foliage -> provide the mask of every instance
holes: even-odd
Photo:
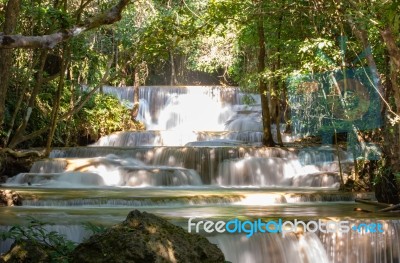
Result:
[[[129,110],[121,105],[117,98],[112,97],[114,96],[106,95],[96,94],[93,98],[83,110],[85,117],[82,119],[87,121],[85,127],[89,129],[89,134],[94,134],[98,136],[102,136],[110,133],[115,131],[122,130],[127,127],[127,124],[130,118]]]
[[[86,230],[90,232],[91,234],[95,234],[104,233],[108,228],[102,225],[97,225],[90,222],[88,222],[83,225],[85,229]]]
[[[54,146],[64,146],[79,145],[95,141],[102,136],[117,131],[129,130],[135,128],[130,119],[130,109],[120,103],[116,97],[107,94],[97,93],[86,103],[78,113],[58,124],[53,140]],[[38,96],[37,101],[38,107],[33,110],[31,115],[32,123],[28,128],[28,132],[33,132],[49,125],[52,101],[51,90],[56,88],[51,85],[47,86],[48,92],[43,92]],[[60,107],[60,115],[67,114],[71,109],[71,102],[83,97],[87,96],[88,92],[75,89],[72,94],[70,90],[66,90],[63,96]],[[39,147],[45,143],[46,137],[36,137],[36,138],[22,144],[23,147]],[[7,101],[9,111],[12,112],[16,103],[17,97]],[[22,119],[24,115],[20,114],[17,119]]]
[[[130,111],[126,106],[122,105],[116,97],[106,94],[96,93],[73,118],[60,124],[57,128],[55,138],[55,145],[65,145],[68,136],[74,138],[78,141],[83,138],[88,138],[89,142],[96,140],[102,136],[117,131],[129,130],[131,123]],[[69,101],[71,94],[65,97],[64,103],[61,107],[61,113],[66,113],[69,109]],[[83,92],[78,96],[82,97],[87,96],[87,92]]]
[[[53,252],[50,254],[52,262],[68,262],[68,258],[69,254],[73,251],[76,246],[75,243],[67,239],[62,235],[55,231],[48,231],[45,226],[49,224],[37,220],[31,217],[28,225],[24,226],[14,226],[10,228],[7,232],[0,232],[0,238],[4,241],[7,239],[13,239],[17,243],[25,241],[31,243],[41,245],[50,248]]]

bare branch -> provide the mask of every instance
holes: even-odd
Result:
[[[30,49],[28,48],[33,48],[52,49],[58,44],[82,33],[101,26],[106,25],[113,24],[121,19],[121,14],[123,10],[131,1],[129,0],[120,0],[117,4],[103,13],[93,17],[85,22],[83,24],[64,31],[57,32],[49,35],[37,36],[8,35],[0,34],[0,49],[23,48]]]

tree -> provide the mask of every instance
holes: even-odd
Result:
[[[54,23],[61,26],[57,32],[35,36],[19,35],[12,35],[13,31],[15,27],[19,9],[19,1],[9,0],[7,7],[7,15],[4,27],[4,31],[0,36],[0,50],[5,56],[0,67],[0,72],[2,76],[0,83],[0,89],[2,94],[0,102],[0,121],[3,121],[4,117],[5,101],[8,85],[10,62],[10,52],[14,49],[41,49],[38,63],[36,63],[38,70],[36,74],[35,83],[27,107],[25,116],[16,130],[8,145],[13,148],[23,141],[33,137],[24,135],[26,129],[41,89],[45,82],[52,80],[50,79],[45,79],[45,65],[49,60],[47,54],[49,49],[53,49],[60,43],[79,36],[82,33],[100,27],[100,26],[113,24],[121,19],[121,14],[125,7],[129,4],[130,0],[121,0],[115,5],[103,12],[87,19],[83,22],[80,22],[81,14],[86,6],[93,1],[81,2],[75,14],[76,22],[76,26],[68,27],[68,17],[65,2],[56,2],[54,7],[48,13],[49,17],[47,33],[53,30]],[[61,96],[66,67],[61,67],[60,83],[54,101],[52,117],[51,134],[54,134],[54,128],[57,113]],[[64,3],[64,11],[58,11],[60,3]],[[42,128],[40,133],[32,133],[38,135],[44,132]],[[5,139],[8,143],[9,133]],[[16,113],[19,109],[19,105],[15,110]],[[65,65],[64,60],[60,64]],[[22,99],[24,94],[20,94]],[[28,12],[34,10],[28,9]]]
[[[109,9],[105,12],[97,15],[92,18],[87,20],[81,25],[77,25],[71,28],[64,30],[60,32],[56,32],[48,35],[36,36],[28,36],[12,35],[4,34],[0,35],[0,49],[25,48],[32,48],[51,49],[55,47],[56,45],[69,39],[77,36],[85,32],[99,27],[104,25],[108,25],[112,24],[121,19],[121,14],[125,7],[129,4],[130,0],[120,0],[116,5]]]
[[[6,99],[10,76],[10,70],[12,62],[12,51],[8,50],[4,50],[0,49],[0,110],[0,128],[2,127],[4,119],[5,109],[5,99]],[[5,18],[3,30],[3,34],[13,34],[17,25],[17,23],[20,7],[20,0],[9,0],[6,7],[5,14]]]
[[[387,77],[378,82],[379,87],[377,87],[382,93],[386,92],[386,96],[381,96],[384,107],[382,118],[384,120],[382,136],[383,138],[383,157],[381,172],[376,179],[375,190],[377,198],[380,202],[397,203],[400,201],[396,179],[400,174],[400,88],[398,84],[400,69],[400,49],[396,43],[400,37],[398,32],[400,15],[399,16],[400,6],[397,1],[375,2],[370,4],[360,1],[352,0],[347,7],[344,13],[354,33],[365,50],[374,44],[372,41],[384,41],[386,48],[380,51],[387,59],[377,62],[375,58],[379,56],[377,53],[374,58],[371,53],[366,56],[368,64],[377,79],[384,75],[385,73]],[[372,33],[378,33],[382,39],[374,37]],[[355,7],[361,10],[362,17],[359,12],[355,12]]]
[[[250,91],[259,93],[261,97],[263,136],[263,143],[266,147],[275,145],[272,135],[270,102],[271,92],[264,74],[267,68],[266,62],[267,56],[265,32],[265,11],[267,8],[264,1],[242,1],[239,3],[235,1],[211,1],[206,15],[202,20],[207,21],[209,25],[205,26],[205,32],[209,34],[214,31],[221,32],[220,27],[226,30],[232,30],[232,32],[224,32],[225,37],[234,34],[240,35],[236,40],[236,53],[231,41],[222,42],[226,47],[220,49],[231,49],[234,58],[230,60],[231,64],[224,64],[221,59],[217,59],[209,60],[209,68],[214,69],[221,67],[225,68],[225,72],[235,72],[239,83],[243,87]],[[248,62],[243,57],[256,52],[258,55],[249,60],[250,67],[244,64]],[[225,26],[227,23],[236,26]],[[253,65],[252,59],[257,62]],[[215,62],[216,65],[210,64]],[[248,82],[242,80],[250,80]]]
[[[262,114],[263,132],[264,136],[263,137],[263,144],[266,146],[276,146],[272,136],[271,125],[271,118],[269,104],[269,92],[266,84],[264,79],[260,76],[259,85],[259,92],[261,99]],[[258,42],[259,51],[258,56],[258,73],[261,74],[265,71],[265,58],[266,54],[265,47],[264,24],[264,20],[261,14],[257,22]]]

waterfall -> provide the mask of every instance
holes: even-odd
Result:
[[[233,105],[240,104],[243,94],[239,93],[237,87],[226,87],[226,88],[202,86],[194,87],[187,86],[183,87],[166,87],[144,86],[139,89],[140,106],[147,111],[139,111],[139,119],[145,122],[149,130],[163,130],[180,129],[200,130],[224,130],[224,122],[231,116],[229,105]],[[122,88],[112,87],[104,87],[103,92],[115,95],[122,101],[133,101],[133,87]]]
[[[245,235],[231,235],[223,234],[209,238],[210,241],[218,245],[221,250],[223,251],[227,261],[234,262],[242,262],[263,263],[272,262],[289,263],[294,262],[321,263],[319,262],[334,263],[348,262],[361,263],[390,262],[400,262],[400,241],[399,232],[400,223],[397,219],[390,221],[382,221],[385,229],[385,233],[379,233],[351,232],[343,234],[337,233],[304,233],[300,234],[288,233],[283,237],[279,234],[255,234],[250,238],[246,238]]]
[[[86,206],[95,207],[148,207],[163,206],[174,207],[198,205],[211,205],[209,204],[222,205],[234,204],[236,203],[241,204],[243,197],[238,195],[226,196],[195,196],[173,197],[166,197],[162,199],[158,198],[143,198],[137,197],[128,199],[124,198],[118,199],[105,198],[97,199],[89,198],[70,199],[66,200],[60,199],[43,199],[39,200],[35,199],[29,199],[24,202],[24,205],[29,206],[42,207],[49,206],[82,207]]]
[[[305,175],[320,172],[315,166],[302,166],[298,160],[294,160],[283,158],[269,157],[271,158],[249,157],[248,158],[234,159],[229,159],[223,162],[219,167],[219,177],[217,180],[220,185],[246,185],[259,186],[282,185],[286,185],[285,179],[296,177],[300,175]]]
[[[196,141],[196,132],[213,131],[211,132],[226,131],[231,133],[223,135],[219,139],[228,139],[260,144],[262,140],[261,108],[258,95],[252,95],[258,104],[248,105],[243,103],[244,94],[236,87],[193,86],[177,87],[165,86],[161,87],[153,86],[143,86],[139,88],[140,108],[138,119],[146,123],[147,131],[131,135],[124,133],[118,133],[100,140],[96,145],[103,146],[109,145],[118,146],[150,145],[157,146],[165,145],[172,146],[181,146],[191,141]],[[134,92],[132,87],[104,87],[103,92],[114,95],[121,101],[132,105],[132,101]],[[297,137],[286,134],[282,134],[283,141],[292,141]],[[123,144],[127,136],[137,137],[128,139],[129,144]],[[276,130],[273,124],[273,136],[277,139]],[[169,138],[168,134],[175,134]],[[283,125],[280,130],[285,130]]]
[[[238,131],[197,131],[175,130],[158,131],[150,130],[145,131],[131,131],[117,132],[110,135],[103,136],[91,146],[102,146],[125,147],[150,146],[211,146],[244,145],[244,144],[260,146],[262,142],[263,134],[261,131],[251,131],[246,130]],[[292,136],[284,133],[282,136],[284,143],[293,140]],[[276,138],[276,133],[274,133],[274,137]]]
[[[297,154],[294,149],[269,148],[245,146],[237,147],[212,147],[208,146],[204,147],[194,147],[190,146],[184,147],[141,147],[79,147],[59,149],[53,150],[50,155],[52,159],[42,163],[38,163],[32,172],[36,172],[39,169],[44,172],[51,172],[54,168],[49,164],[52,160],[56,160],[54,165],[58,166],[65,159],[53,159],[55,158],[93,158],[99,156],[105,156],[111,154],[124,158],[134,158],[143,162],[147,165],[159,166],[182,167],[194,170],[200,175],[201,179],[204,184],[216,184],[220,164],[226,160],[237,158],[244,158],[249,156],[262,157],[266,158],[271,157],[296,158]],[[70,164],[77,161],[69,159]]]
[[[219,248],[223,251],[227,261],[238,263],[241,262],[264,263],[271,262],[290,263],[295,262],[304,263],[302,262],[328,263],[330,262],[323,248],[323,246],[317,235],[312,233],[303,236],[302,238],[297,238],[295,234],[287,234],[284,238],[278,234],[265,234],[267,235],[255,234],[249,240],[245,236],[233,235],[219,235],[215,237],[210,237],[209,240],[213,243],[217,244]]]
[[[115,155],[110,154],[104,157],[90,158],[83,159],[59,160],[51,161],[49,160],[41,161],[33,167],[30,173],[21,173],[6,182],[11,185],[25,184],[29,185],[38,186],[36,185],[51,187],[77,187],[100,186],[130,186],[134,187],[153,186],[169,186],[192,185],[202,185],[200,177],[196,171],[179,167],[155,166],[149,166],[136,159],[130,158],[121,158]],[[42,173],[34,173],[39,170]],[[51,172],[57,170],[59,172]]]
[[[30,173],[60,173],[64,171],[67,164],[66,160],[62,159],[44,159],[46,160],[41,160],[34,162],[30,170]]]
[[[96,143],[87,147],[54,148],[47,159],[35,162],[29,173],[22,173],[8,180],[6,185],[12,186],[24,196],[24,206],[4,209],[0,221],[0,229],[7,230],[10,224],[21,221],[31,215],[57,224],[48,228],[64,234],[70,239],[79,242],[88,235],[80,223],[91,222],[108,225],[122,221],[130,210],[137,209],[161,216],[180,226],[187,227],[187,219],[191,217],[208,218],[213,221],[234,218],[303,218],[307,220],[318,218],[333,218],[356,221],[370,215],[376,218],[394,216],[380,213],[375,206],[357,203],[355,199],[374,200],[374,193],[338,192],[340,169],[345,179],[350,175],[353,164],[353,155],[345,150],[326,146],[314,146],[301,148],[294,142],[293,147],[271,148],[261,146],[262,139],[261,114],[259,96],[254,95],[257,105],[243,105],[243,95],[238,88],[226,87],[140,87],[140,119],[146,123],[147,131],[125,131],[104,136]],[[400,221],[387,219],[382,221],[386,232],[377,234],[351,232],[346,234],[332,233],[288,233],[284,238],[279,234],[256,234],[250,238],[236,234],[204,235],[220,247],[227,259],[233,263],[244,262],[400,262],[399,234]],[[114,94],[125,104],[132,105],[133,88],[104,87],[104,92]],[[285,142],[293,142],[297,137],[289,134],[282,134]],[[11,242],[0,242],[0,252],[6,251]],[[376,213],[365,214],[353,211],[358,208]],[[275,126],[272,135],[277,136]]]
[[[81,147],[54,149],[50,155],[50,159],[39,161],[34,164],[29,174],[22,174],[7,182],[12,185],[24,184],[51,187],[102,187],[110,186],[127,187],[203,185],[270,187],[282,186],[287,187],[326,187],[335,188],[339,185],[338,160],[342,163],[345,174],[352,166],[352,156],[343,151],[327,147],[311,147],[299,150],[267,148],[258,146],[262,140],[261,109],[259,104],[247,105],[242,103],[243,94],[235,87],[192,87],[140,87],[139,95],[145,106],[141,118],[146,119],[147,126],[156,130],[119,132],[102,137],[99,141],[89,147]],[[131,101],[133,97],[133,88],[104,87],[104,92],[116,95],[122,102]],[[275,137],[277,129],[273,129]]]

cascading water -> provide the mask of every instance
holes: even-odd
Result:
[[[147,131],[141,132],[125,132],[103,137],[94,145],[101,146],[137,146],[141,145],[164,146],[181,146],[194,141],[208,141],[212,139],[231,140],[261,145],[262,139],[262,132],[260,98],[254,95],[257,105],[243,105],[244,94],[237,87],[211,87],[203,86],[197,87],[189,86],[187,87],[141,87],[139,91],[140,107],[138,119],[146,123]],[[133,93],[133,88],[104,87],[103,91],[116,96],[128,105],[132,105]],[[283,141],[291,141],[295,138],[287,134],[283,134]],[[275,138],[277,129],[273,129]]]
[[[140,105],[139,119],[145,122],[148,130],[184,130],[213,131],[224,130],[224,123],[234,114],[230,109],[230,105],[240,104],[242,94],[238,92],[238,88],[202,87],[141,87],[139,91]],[[126,101],[129,105],[133,98],[133,87],[122,88],[124,89],[113,87],[104,87],[103,92],[116,95],[122,101]]]
[[[162,216],[185,228],[190,217],[218,220],[267,218],[272,219],[284,218],[293,219],[338,218],[354,220],[366,220],[366,214],[355,213],[353,209],[374,210],[374,206],[353,202],[357,198],[373,199],[373,193],[344,193],[336,191],[339,184],[339,160],[345,177],[353,164],[353,156],[345,151],[326,146],[303,148],[262,148],[261,110],[259,105],[242,105],[243,95],[238,88],[222,87],[140,87],[140,119],[146,123],[147,131],[125,131],[105,136],[89,147],[60,148],[52,150],[49,159],[36,162],[29,173],[20,174],[6,182],[25,196],[24,207],[4,208],[0,221],[3,229],[9,227],[10,223],[25,223],[27,215],[54,224],[54,228],[79,243],[87,234],[83,228],[77,226],[83,222],[111,225],[123,220],[130,210],[135,208]],[[258,233],[250,238],[237,234],[207,234],[208,239],[217,244],[230,262],[399,262],[399,221],[391,219],[387,214],[375,213],[375,218],[384,217],[385,235],[366,233],[351,233],[345,234],[317,232],[313,233],[289,233],[284,237],[277,233],[263,234]],[[133,97],[133,88],[104,87],[104,92],[115,94],[123,103],[130,104]],[[9,241],[0,245],[1,252],[7,250],[10,245]],[[285,141],[293,141],[295,136],[283,135]]]
[[[356,232],[350,232],[346,234],[303,233],[296,235],[292,233],[286,234],[284,238],[278,234],[256,234],[249,239],[245,237],[237,235],[220,235],[209,239],[219,246],[226,256],[226,260],[233,262],[289,262],[326,263],[333,262],[337,263],[346,262],[363,263],[386,262],[400,262],[400,256],[399,233],[400,222],[396,221],[390,222],[383,222],[386,233],[372,233],[368,234]]]

